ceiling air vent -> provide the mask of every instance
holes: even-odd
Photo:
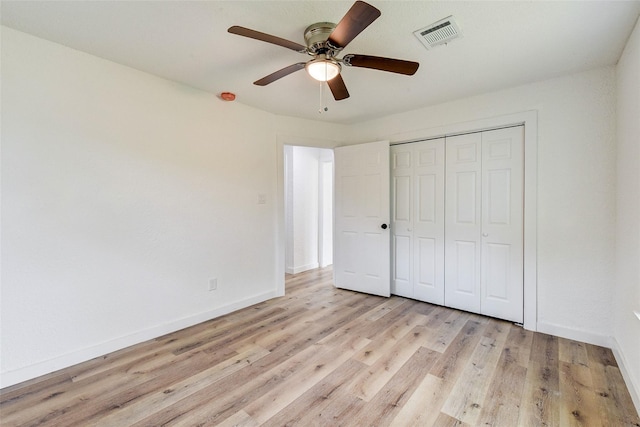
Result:
[[[461,32],[457,24],[453,18],[453,15],[414,32],[414,34],[427,49],[430,49],[439,45],[445,44],[456,38],[461,37]]]

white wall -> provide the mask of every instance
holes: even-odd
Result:
[[[613,300],[613,324],[614,348],[617,358],[622,358],[627,369],[627,384],[631,390],[636,406],[640,412],[640,319],[634,315],[634,310],[640,314],[640,21],[637,23],[617,66],[617,229],[616,233],[617,277]]]
[[[329,265],[333,264],[333,187],[334,183],[333,156],[333,150],[321,149],[320,158],[320,175],[319,179],[320,183],[320,201],[319,260],[320,267],[324,268]]]
[[[293,274],[319,267],[320,249],[326,247],[326,233],[332,233],[324,224],[324,213],[321,194],[322,186],[322,178],[321,165],[327,156],[331,162],[331,150],[313,147],[295,146],[285,146],[285,152],[286,172],[285,170],[286,214],[285,218],[287,233],[286,262],[286,273]],[[329,219],[331,220],[332,208],[329,204]]]
[[[319,200],[319,148],[293,146],[292,151],[292,197],[293,213],[292,217],[293,247],[293,263],[289,268],[289,273],[297,273],[318,267]]]
[[[606,345],[611,334],[611,290],[614,284],[615,214],[615,68],[603,68],[395,115],[354,126],[351,133],[352,143],[386,139],[397,141],[429,133],[429,129],[532,110],[538,111],[538,213],[537,289],[538,293],[537,326],[539,330]]]
[[[2,32],[2,187],[1,382],[3,387],[199,322],[280,293],[279,240],[278,135],[309,137],[310,122],[276,116],[235,103],[226,103],[211,95],[3,27]],[[338,134],[342,127],[321,123],[327,134]],[[208,292],[208,278],[218,278],[218,290]],[[266,195],[266,204],[257,204],[258,193]]]

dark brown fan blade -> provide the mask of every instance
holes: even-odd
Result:
[[[419,66],[419,63],[415,62],[375,56],[363,55],[351,55],[344,55],[343,61],[349,65],[357,67],[367,68],[390,72],[408,75],[414,75]]]
[[[376,8],[362,1],[356,1],[351,8],[336,26],[327,40],[334,48],[344,48],[361,32],[380,16],[381,12]]]
[[[284,68],[262,78],[254,82],[255,85],[265,86],[275,81],[292,73],[300,70],[305,67],[305,63],[304,62],[300,63],[297,63]]]
[[[306,47],[300,44],[278,37],[243,27],[237,26],[233,26],[228,29],[228,32],[234,34],[270,43],[284,47],[298,52],[305,53],[306,51]]]
[[[337,76],[327,82],[328,85],[336,101],[342,100],[348,98],[350,96],[343,79],[339,73]]]

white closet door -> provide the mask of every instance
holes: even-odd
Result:
[[[414,244],[413,267],[413,295],[415,299],[441,305],[444,305],[444,215],[445,209],[444,202],[445,140],[441,139],[426,141],[413,144],[414,170],[414,196],[413,237]]]
[[[405,297],[414,298],[412,267],[413,263],[412,236],[413,194],[412,190],[413,170],[413,144],[391,146],[391,204],[392,208],[391,219],[392,240],[391,245],[392,260],[391,271],[391,293]]]
[[[389,142],[376,142],[338,148],[334,149],[335,163],[335,183],[334,278],[335,285],[340,288],[384,296],[390,296],[390,262],[389,227]]]
[[[481,133],[446,137],[446,172],[445,197],[446,201],[445,218],[445,305],[455,308],[480,313],[481,309],[480,283],[481,263],[481,146]]]
[[[482,133],[482,263],[481,286],[481,313],[486,315],[523,323],[523,164],[523,127],[515,127]]]

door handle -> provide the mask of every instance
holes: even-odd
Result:
[[[488,237],[488,233],[482,233],[483,238],[484,237]]]
[[[381,226],[382,229],[387,229],[388,227],[388,225],[383,223]]]

